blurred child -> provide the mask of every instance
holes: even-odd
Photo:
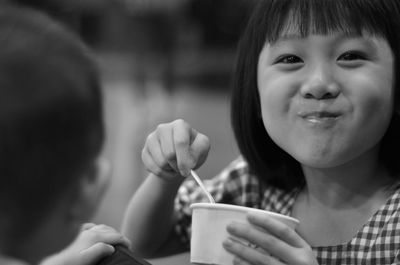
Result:
[[[396,0],[260,0],[255,8],[240,42],[231,108],[233,130],[242,155],[220,174],[206,184],[217,202],[265,209],[292,216],[301,221],[296,231],[263,215],[248,215],[249,224],[232,223],[226,228],[232,236],[249,241],[249,247],[227,238],[224,247],[236,256],[234,264],[400,264],[400,168],[397,155],[400,149],[400,119],[399,115],[400,83],[400,2]],[[150,255],[188,250],[191,219],[190,204],[208,200],[193,181],[182,182],[191,170],[202,165],[210,147],[208,138],[194,130],[186,121],[179,120],[159,126],[148,136],[142,155],[144,163],[151,173],[133,197],[127,211],[123,226],[124,231],[132,240],[132,247]]]
[[[75,239],[74,243],[58,255],[49,260],[47,264],[91,264],[114,252],[113,245],[120,244],[128,246],[130,242],[113,228],[103,225],[86,224],[81,230],[82,224],[91,218],[109,182],[110,164],[100,155],[104,138],[104,129],[102,111],[102,103],[98,71],[90,51],[76,36],[60,25],[41,13],[29,9],[7,6],[1,6],[0,12],[0,187],[0,264],[36,264],[44,257],[63,249]]]

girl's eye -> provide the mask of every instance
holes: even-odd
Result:
[[[350,52],[346,52],[339,56],[338,58],[339,62],[340,60],[345,61],[363,60],[367,59],[366,58],[366,57],[363,53],[354,51],[348,51]]]
[[[282,55],[284,56],[280,56],[276,61],[276,63],[291,64],[302,63],[303,61],[302,59],[295,55]]]

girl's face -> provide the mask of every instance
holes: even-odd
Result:
[[[270,137],[283,149],[304,165],[319,168],[338,166],[358,157],[368,151],[378,144],[385,132],[391,119],[393,106],[394,56],[386,40],[372,35],[354,36],[336,33],[331,35],[313,35],[303,38],[296,34],[287,34],[274,43],[266,44],[260,54],[258,65],[258,87],[260,98],[263,123]]]

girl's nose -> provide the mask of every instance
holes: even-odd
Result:
[[[320,67],[313,70],[308,76],[303,83],[300,91],[301,95],[305,98],[321,100],[322,99],[330,99],[335,98],[339,95],[340,91],[339,86],[332,76],[331,71],[325,67]]]

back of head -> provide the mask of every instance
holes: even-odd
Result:
[[[66,192],[70,192],[85,172],[90,169],[101,148],[104,135],[100,88],[97,70],[88,50],[76,36],[48,17],[36,11],[12,7],[1,7],[0,14],[0,217],[0,248],[5,243],[12,246],[14,242],[20,242],[22,238],[29,237]],[[8,251],[2,248],[3,253]]]

